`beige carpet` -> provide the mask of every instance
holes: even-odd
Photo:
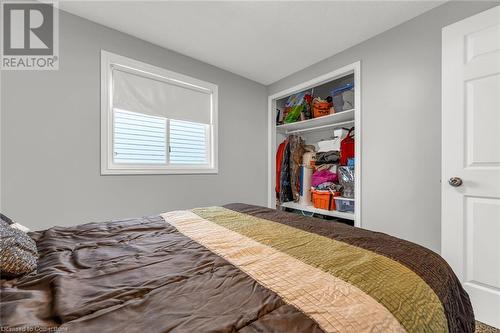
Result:
[[[476,333],[500,333],[500,330],[482,323],[478,321],[476,321]]]

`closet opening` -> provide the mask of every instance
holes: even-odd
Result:
[[[360,63],[357,62],[286,90],[269,97],[269,184],[268,203],[269,207],[341,222],[361,227],[361,146]]]

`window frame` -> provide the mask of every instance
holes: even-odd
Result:
[[[101,175],[179,174],[218,174],[218,86],[214,84],[161,68],[103,50],[101,50],[101,171]],[[168,145],[169,135],[169,118],[167,118],[167,161],[167,165],[131,164],[117,164],[113,162],[113,135],[114,129],[112,95],[113,87],[112,72],[115,67],[123,71],[139,74],[144,77],[148,77],[191,89],[209,93],[211,97],[211,103],[209,132],[207,137],[208,141],[208,165],[170,165],[169,149]],[[123,110],[133,112],[135,110]]]

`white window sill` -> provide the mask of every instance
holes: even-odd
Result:
[[[211,169],[197,169],[193,168],[193,169],[135,169],[101,169],[101,176],[110,175],[183,175],[206,174],[218,174],[218,169],[213,168]]]

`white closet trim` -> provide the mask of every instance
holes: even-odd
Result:
[[[268,185],[267,204],[269,208],[275,208],[275,193],[273,179],[273,173],[275,173],[276,137],[276,100],[286,97],[292,94],[300,92],[350,74],[354,74],[355,97],[354,124],[356,129],[355,152],[355,158],[356,162],[355,171],[355,177],[356,181],[355,186],[355,219],[354,224],[357,228],[362,226],[361,219],[362,206],[361,199],[362,181],[361,174],[362,166],[361,151],[362,147],[361,126],[361,63],[362,62],[358,61],[310,80],[271,95],[268,98],[268,179],[267,183]]]

